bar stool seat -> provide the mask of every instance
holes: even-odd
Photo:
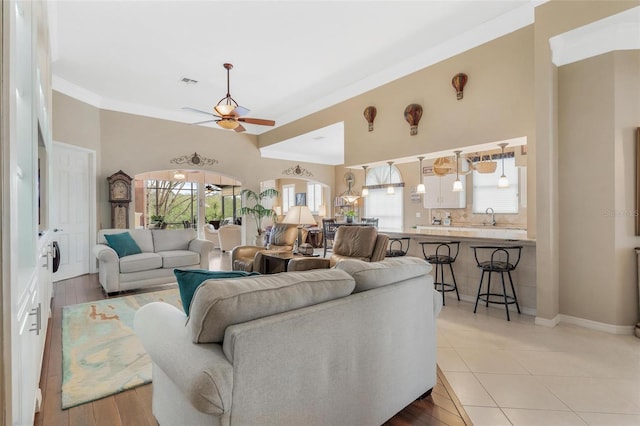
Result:
[[[483,301],[488,308],[489,303],[496,304],[501,304],[505,306],[507,320],[510,321],[510,315],[508,305],[515,304],[519,314],[521,313],[518,302],[516,293],[511,274],[511,271],[515,270],[520,260],[521,254],[522,246],[470,246],[473,250],[477,265],[482,271],[476,300],[474,308],[474,313],[476,313],[479,300]],[[493,273],[499,273],[501,277],[501,281],[502,293],[491,292],[491,277]],[[507,294],[504,276],[507,272],[511,289],[511,295]],[[486,292],[482,292],[484,277],[488,271],[488,276]]]
[[[455,291],[458,301],[460,298],[454,272],[452,265],[458,256],[460,241],[426,241],[420,243],[425,260],[431,264],[435,265],[435,278],[434,283],[435,289],[442,293],[443,301],[443,305],[445,305],[445,292]],[[444,266],[448,264],[453,283],[444,283]],[[437,277],[439,273],[440,278]]]

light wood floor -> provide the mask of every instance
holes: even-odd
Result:
[[[97,273],[55,283],[52,314],[48,327],[40,386],[43,392],[43,410],[36,414],[35,425],[50,425],[54,426],[73,425],[89,426],[93,425],[126,426],[158,425],[151,411],[152,384],[146,385],[92,402],[65,410],[61,410],[62,352],[61,325],[62,306],[98,300],[106,298],[98,282]],[[431,396],[421,401],[415,401],[384,424],[390,426],[417,425],[468,425],[472,424],[439,368],[438,371],[438,383],[434,388]]]

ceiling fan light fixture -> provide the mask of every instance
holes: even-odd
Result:
[[[217,122],[218,125],[223,128],[228,130],[232,130],[238,127],[239,123],[233,119],[229,119],[223,118]]]
[[[232,104],[222,104],[220,103],[214,107],[214,109],[219,115],[224,116],[230,115],[230,114],[235,110],[236,106]]]

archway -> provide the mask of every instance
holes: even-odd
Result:
[[[240,195],[242,188],[242,183],[234,178],[210,171],[178,169],[152,171],[136,174],[134,178],[134,228],[157,228],[176,229],[190,227],[195,228],[201,238],[203,234],[202,225],[208,222],[239,222],[238,212],[241,204]]]

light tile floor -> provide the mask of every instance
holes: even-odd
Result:
[[[438,363],[470,417],[476,426],[519,425],[640,425],[640,340],[634,336],[613,335],[576,326],[563,324],[550,328],[534,325],[534,317],[512,313],[512,322],[506,322],[504,309],[480,306],[477,314],[473,314],[473,304],[449,298],[437,321],[438,333]]]

